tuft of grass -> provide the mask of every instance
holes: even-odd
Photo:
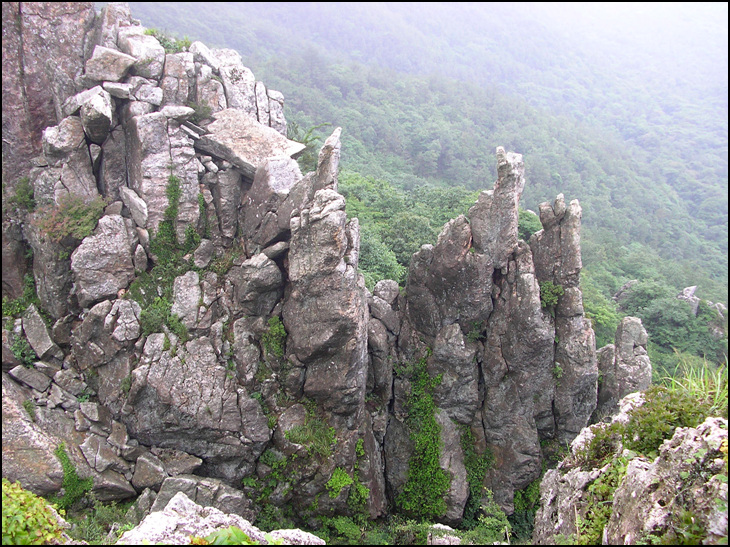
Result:
[[[106,201],[99,196],[88,202],[81,197],[73,195],[66,195],[61,198],[58,206],[47,206],[38,210],[32,222],[41,232],[45,237],[55,242],[59,242],[69,236],[80,241],[90,235],[96,227],[106,205]]]
[[[661,383],[673,392],[680,392],[697,399],[702,407],[712,416],[728,417],[728,359],[726,355],[724,364],[717,366],[704,360],[700,366],[693,366],[688,359],[680,359],[677,373],[673,376],[662,378]]]

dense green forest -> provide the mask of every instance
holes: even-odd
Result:
[[[260,81],[284,93],[291,136],[317,146],[334,126],[343,126],[341,191],[348,199],[348,214],[359,217],[362,228],[362,268],[370,285],[384,276],[404,281],[410,256],[423,243],[434,241],[444,221],[467,210],[480,189],[491,188],[496,176],[494,154],[497,145],[524,154],[527,182],[521,205],[528,210],[562,192],[568,200],[578,198],[583,208],[583,294],[601,345],[610,342],[620,315],[631,312],[642,317],[661,361],[671,363],[674,349],[720,361],[727,347],[709,337],[709,316],[689,317],[689,306],[673,298],[685,286],[698,285],[698,297],[727,303],[727,32],[726,17],[714,20],[709,6],[650,19],[635,11],[621,22],[632,39],[599,31],[589,24],[603,14],[579,7],[573,9],[571,23],[557,24],[561,14],[544,6],[424,3],[417,11],[405,4],[281,4],[207,3],[203,18],[196,3],[131,3],[133,13],[145,25],[220,47],[235,47]],[[654,287],[654,302],[619,311],[610,297],[630,279],[639,279],[642,287]]]

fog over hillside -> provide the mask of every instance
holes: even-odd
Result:
[[[528,167],[524,207],[533,207],[556,191],[579,192],[589,241],[616,239],[619,245],[643,244],[667,260],[682,260],[692,264],[673,283],[700,284],[700,289],[726,301],[727,265],[727,53],[728,49],[727,4],[626,3],[580,4],[429,3],[206,3],[203,18],[196,3],[131,3],[132,13],[145,24],[175,34],[238,50],[257,77],[280,89],[286,95],[287,116],[304,129],[325,122],[343,126],[343,167],[408,188],[423,182],[479,188],[492,167],[471,149],[478,140],[483,151],[501,144],[525,154]],[[719,283],[691,279],[690,271],[705,272]]]

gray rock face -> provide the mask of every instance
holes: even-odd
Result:
[[[290,228],[289,224],[290,216],[279,210],[281,205],[285,201],[294,185],[302,179],[302,175],[296,161],[288,157],[267,159],[257,170],[251,187],[244,198],[243,203],[246,211],[241,229],[242,236],[256,245],[266,247],[287,233]]]
[[[43,151],[29,175],[40,207],[58,204],[69,195],[89,201],[101,194],[110,202],[94,234],[82,240],[69,259],[59,259],[79,241],[48,242],[33,223],[25,223],[2,258],[22,256],[24,237],[34,250],[33,271],[42,307],[58,321],[48,330],[32,308],[18,325],[43,360],[28,370],[8,357],[8,335],[4,339],[4,388],[15,390],[10,431],[33,457],[53,460],[48,444],[63,438],[84,476],[93,476],[100,499],[121,499],[145,491],[141,505],[152,507],[155,488],[160,510],[179,489],[203,506],[211,500],[226,512],[254,514],[248,498],[217,479],[237,487],[245,477],[247,495],[260,495],[250,483],[272,476],[270,453],[287,457],[285,478],[270,494],[271,505],[289,505],[305,520],[316,502],[322,515],[351,515],[347,497],[359,484],[331,499],[325,485],[338,467],[370,490],[364,507],[372,519],[384,515],[405,483],[414,446],[406,427],[411,378],[394,372],[425,355],[428,374],[442,377],[433,394],[441,436],[439,464],[452,478],[441,520],[458,525],[469,496],[461,437],[464,426],[470,428],[479,454],[491,449],[498,463],[483,480],[502,507],[511,512],[514,491],[529,484],[541,469],[540,440],[572,440],[595,408],[597,371],[593,334],[584,316],[580,286],[580,206],[561,197],[540,207],[543,229],[527,243],[517,240],[517,207],[525,180],[522,156],[497,149],[498,179],[469,212],[445,224],[436,244],[425,246],[413,257],[404,294],[394,281],[380,281],[370,295],[358,271],[360,235],[357,219],[347,220],[344,198],[337,191],[342,129],[336,128],[320,150],[316,171],[303,176],[293,158],[306,147],[287,140],[282,95],[255,80],[236,52],[192,44],[189,52],[166,55],[158,41],[133,22],[127,4],[108,4],[94,23],[92,4],[53,3],[43,11],[32,2],[21,10],[4,3],[4,22],[17,17],[38,35],[20,36],[9,23],[3,54],[4,135],[12,149],[3,173],[20,171],[15,150],[25,150],[24,162]],[[170,205],[168,191],[175,183],[181,189],[174,228],[180,242],[191,228],[202,237],[201,245],[186,257],[197,269],[177,274],[170,303],[191,337],[184,341],[167,329],[142,337],[143,306],[123,295],[134,278],[160,264],[150,247]],[[640,334],[627,324],[607,368],[643,367]],[[292,441],[286,434],[318,425],[335,439],[317,458],[310,443]],[[282,357],[269,350],[270,318],[281,317],[286,331]],[[540,286],[548,281],[565,289],[554,308],[541,308]],[[56,469],[33,472],[34,488],[58,489]],[[38,423],[18,418],[23,396],[39,404]],[[6,284],[22,291],[19,267]],[[5,76],[22,70],[26,79],[21,84]],[[210,107],[213,119],[189,121]],[[72,58],[52,66],[60,51]],[[189,477],[192,472],[219,479]]]
[[[267,426],[267,420],[260,408],[233,379],[227,376],[225,368],[218,364],[215,351],[209,339],[202,337],[190,341],[183,347],[177,347],[174,357],[170,351],[152,352],[149,338],[142,364],[132,372],[133,380],[127,401],[130,413],[123,419],[129,430],[142,443],[177,449],[204,459],[209,473],[233,481],[251,473],[253,464],[263,450],[271,434]]]
[[[255,120],[257,115],[255,87],[255,78],[252,72],[242,64],[241,56],[237,51],[230,49],[217,49],[212,52],[219,63],[219,73],[224,86],[227,103],[229,108],[238,109]]]
[[[134,545],[146,543],[185,544],[190,542],[190,536],[205,537],[215,532],[234,526],[244,531],[250,539],[262,543],[266,542],[265,533],[255,527],[243,517],[236,514],[227,514],[213,507],[204,506],[194,502],[182,490],[171,498],[164,508],[150,513],[137,527],[124,533],[117,544]],[[298,530],[281,530],[273,532],[272,536],[285,539],[292,544],[313,545],[321,545],[325,543],[314,535]]]
[[[598,389],[598,402],[594,417],[596,421],[615,412],[618,403],[623,397],[633,392],[646,390],[651,385],[652,369],[646,349],[648,337],[640,319],[632,317],[625,317],[618,326],[615,339],[616,345],[610,344],[598,350],[598,362],[601,379]]]
[[[81,306],[87,307],[103,299],[116,296],[119,290],[127,287],[134,277],[134,265],[132,259],[132,253],[136,244],[127,232],[127,227],[122,217],[117,215],[102,217],[93,236],[86,237],[71,256],[71,266],[76,286],[77,297]]]
[[[181,191],[176,229],[179,240],[184,241],[186,227],[190,224],[196,225],[199,215],[197,162],[190,138],[182,131],[178,122],[169,119],[161,113],[152,113],[135,117],[130,121],[127,133],[127,163],[129,167],[129,186],[147,203],[148,215],[147,229],[154,234],[157,230],[166,210],[169,205],[166,190],[172,176],[176,177]]]
[[[470,209],[469,214],[471,222],[475,248],[483,252],[490,257],[495,268],[504,268],[510,254],[516,250],[517,242],[517,215],[518,205],[524,186],[524,165],[521,154],[508,153],[501,147],[497,147],[498,179],[493,190],[482,192],[475,206]]]
[[[333,190],[324,189],[316,192],[312,203],[291,220],[291,238],[289,254],[289,285],[284,303],[283,318],[289,336],[287,348],[301,362],[307,366],[307,378],[304,388],[305,393],[323,403],[325,407],[339,413],[351,413],[363,399],[366,376],[366,355],[367,303],[364,292],[364,282],[357,272],[357,262],[345,261],[352,250],[348,243],[353,238],[349,235],[358,229],[357,223],[347,223],[344,198]]]
[[[115,49],[97,45],[94,49],[92,56],[86,63],[86,77],[92,80],[101,81],[117,82],[123,78],[129,69],[137,60],[133,57],[123,53]]]
[[[253,180],[257,168],[265,162],[269,157],[286,156],[295,157],[305,149],[304,145],[287,139],[273,129],[262,125],[255,118],[241,110],[231,108],[229,103],[229,108],[218,112],[213,115],[215,121],[208,126],[209,133],[197,140],[195,144],[196,148],[228,161],[238,168],[248,180]]]
[[[100,145],[104,143],[113,125],[113,101],[110,94],[102,89],[100,93],[92,97],[82,105],[80,113],[81,119],[86,134],[90,141]]]
[[[165,51],[156,38],[150,35],[144,34],[144,27],[136,26],[118,28],[117,43],[120,50],[136,59],[135,63],[132,70],[137,75],[147,78],[159,79],[162,74],[165,62]]]

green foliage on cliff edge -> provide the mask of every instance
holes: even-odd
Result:
[[[63,531],[47,502],[43,499],[22,488],[19,482],[11,483],[7,478],[2,478],[2,545],[9,545],[50,544],[61,540]]]

